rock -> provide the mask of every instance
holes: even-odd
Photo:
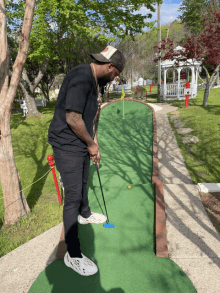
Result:
[[[182,118],[180,117],[182,116],[172,116],[170,117],[172,121],[178,119]]]
[[[210,176],[206,174],[201,172],[202,173],[197,173],[194,175],[201,177],[206,177]]]
[[[175,112],[172,112],[170,113],[175,115],[180,114],[179,111],[173,111]]]
[[[190,141],[194,143],[200,142],[199,141],[199,139],[195,136],[193,136]]]
[[[186,137],[182,137],[182,141],[184,144],[192,142],[195,143],[196,143],[200,140],[195,136],[194,135],[191,139],[189,136],[184,136]],[[191,153],[193,150],[194,149],[190,149]]]
[[[187,136],[185,137],[183,137],[182,140],[183,144],[190,143],[190,140],[191,138]]]
[[[191,132],[194,131],[193,129],[189,128],[181,128],[177,129],[178,134],[186,134]]]
[[[186,124],[184,123],[179,120],[175,120],[174,123],[175,128],[180,127],[182,127]]]
[[[193,146],[189,146],[189,151],[192,152],[194,151]]]

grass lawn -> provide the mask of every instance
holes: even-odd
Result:
[[[178,144],[182,152],[186,165],[194,184],[202,182],[220,182],[220,89],[211,89],[208,105],[205,109],[202,105],[204,90],[198,92],[196,99],[190,100],[188,108],[185,108],[185,101],[176,102],[172,101],[167,102],[179,107],[181,121],[185,123],[185,127],[194,129],[194,131],[186,136],[196,136],[200,139],[197,144],[192,143],[186,144],[182,144],[182,136],[177,133],[169,114],[168,113],[169,120],[177,139]],[[51,171],[39,181],[25,190],[25,195],[31,211],[26,218],[22,218],[14,226],[8,225],[3,226],[4,214],[5,210],[3,201],[2,191],[0,187],[0,257],[1,257],[23,244],[63,221],[63,206],[59,205]],[[11,115],[11,129],[16,165],[21,178],[22,187],[25,188],[41,177],[50,169],[47,160],[47,156],[53,153],[51,146],[47,142],[48,127],[53,116],[56,101],[53,101],[47,106],[38,110],[46,116],[43,118],[22,118],[22,113],[14,114]],[[149,103],[157,103],[156,95],[148,95],[147,98],[155,98],[154,102],[150,99]],[[157,88],[155,85],[152,89],[153,94],[157,92]],[[109,98],[115,98],[121,96],[111,97]]]

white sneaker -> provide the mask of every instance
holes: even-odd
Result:
[[[84,218],[80,215],[78,215],[78,222],[81,224],[85,224],[94,223],[96,224],[105,223],[107,219],[107,216],[106,216],[102,214],[91,212],[91,216],[88,218]]]
[[[65,265],[71,268],[78,273],[83,276],[88,276],[96,274],[98,272],[98,268],[95,263],[82,254],[83,258],[71,258],[68,252],[69,251],[67,251],[64,257],[64,261]]]

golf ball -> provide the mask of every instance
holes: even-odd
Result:
[[[128,186],[128,189],[131,189],[131,186]]]

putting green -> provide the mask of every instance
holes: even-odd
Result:
[[[96,293],[103,292],[114,293],[118,292],[132,293],[136,292],[159,293],[167,292],[172,293],[192,293],[196,291],[191,281],[178,265],[168,258],[159,258],[155,256],[155,186],[152,182],[152,158],[153,132],[152,111],[148,106],[132,101],[124,101],[126,119],[122,119],[122,101],[108,105],[103,109],[99,123],[98,138],[101,155],[101,159],[99,171],[110,223],[115,225],[114,229],[103,228],[103,224],[79,225],[79,236],[82,253],[95,262],[99,270],[97,274],[87,277],[83,277],[66,266],[62,260],[56,260],[41,273],[30,289],[29,293],[59,292],[66,293],[91,292]],[[88,189],[89,203],[92,212],[102,213],[98,201],[105,213],[97,172],[91,161]]]

